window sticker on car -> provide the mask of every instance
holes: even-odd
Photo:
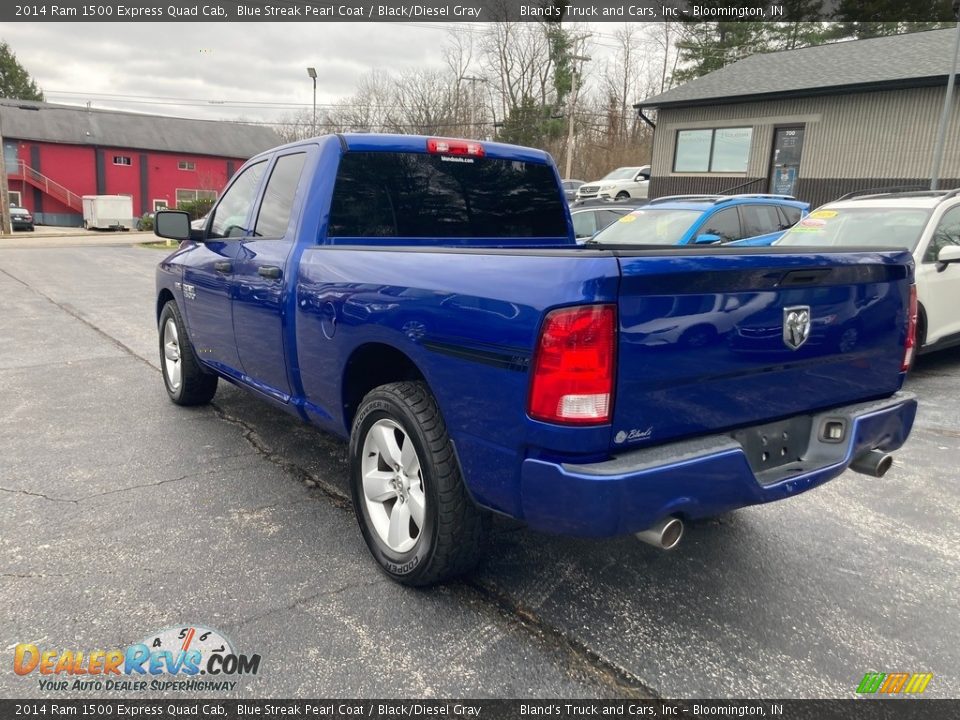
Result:
[[[633,213],[626,215],[622,216],[618,221],[622,223],[627,223],[635,221],[637,219],[637,215]]]
[[[827,225],[827,221],[823,219],[814,217],[811,215],[805,218],[792,228],[792,232],[809,232],[818,233],[824,231]]]
[[[838,212],[834,210],[817,210],[809,215],[808,218],[821,219],[827,219],[832,218],[837,216]]]

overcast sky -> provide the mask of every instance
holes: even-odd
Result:
[[[270,120],[294,113],[297,108],[232,107],[208,103],[291,103],[312,107],[312,85],[305,68],[312,65],[318,71],[317,100],[318,106],[352,94],[359,78],[373,68],[394,70],[406,67],[443,67],[442,46],[447,36],[444,25],[429,27],[396,23],[130,23],[16,23],[0,28],[0,38],[10,44],[18,59],[42,88],[48,101],[80,105],[89,100],[94,106],[189,117]],[[103,94],[176,98],[166,105],[111,100]],[[171,104],[182,98],[194,99],[196,105]]]
[[[413,67],[444,67],[442,50],[452,28],[477,34],[483,31],[482,23],[264,23],[244,22],[220,23],[21,23],[0,26],[0,40],[5,40],[51,102],[82,105],[89,101],[95,107],[208,119],[274,121],[312,107],[312,84],[305,69],[312,65],[318,72],[317,92],[318,116],[324,105],[353,94],[359,78],[374,68],[393,71]],[[596,60],[612,53],[611,34],[616,28],[608,23],[603,27],[575,26],[595,33],[591,52]],[[284,103],[300,107],[263,107],[256,103]],[[486,69],[477,64],[470,72],[482,76]]]

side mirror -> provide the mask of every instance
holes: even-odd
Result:
[[[649,181],[650,179],[650,174],[645,172],[639,174],[637,179],[639,180],[637,181]]]
[[[190,221],[190,217],[188,213],[181,211],[158,211],[154,220],[154,234],[162,238],[182,241],[190,239],[191,234]]]
[[[953,263],[960,262],[960,245],[949,245],[942,247],[939,251],[936,265],[938,273],[946,269],[947,265]]]
[[[720,236],[714,234],[708,233],[702,233],[694,239],[695,244],[716,244],[721,243],[722,239]]]

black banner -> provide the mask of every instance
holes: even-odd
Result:
[[[329,699],[231,700],[206,699],[150,700],[78,700],[68,699],[0,700],[0,715],[3,719],[63,717],[107,718],[149,718],[160,720],[191,718],[224,720],[271,717],[399,720],[407,718],[475,718],[479,720],[518,720],[522,718],[548,718],[552,720],[580,720],[586,718],[763,718],[825,720],[836,718],[859,720],[948,718],[960,716],[960,700],[925,700],[917,698],[886,700],[864,698],[844,700],[538,700],[333,700]]]
[[[126,0],[99,2],[80,0],[61,0],[54,2],[41,1],[1,4],[0,22],[124,22],[135,21],[190,22],[285,22],[414,21],[429,22],[552,21],[601,22],[687,21],[691,22],[736,21],[946,22],[955,19],[954,0],[878,0],[852,3],[839,0],[785,0],[778,2],[751,0],[429,0],[226,0],[203,2],[188,0]]]

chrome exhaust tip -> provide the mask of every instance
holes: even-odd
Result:
[[[679,544],[684,532],[684,523],[676,517],[667,517],[647,529],[636,534],[637,539],[663,550],[671,550]]]
[[[851,464],[850,468],[857,472],[879,478],[883,477],[893,464],[893,455],[880,450],[874,449],[857,457]]]

